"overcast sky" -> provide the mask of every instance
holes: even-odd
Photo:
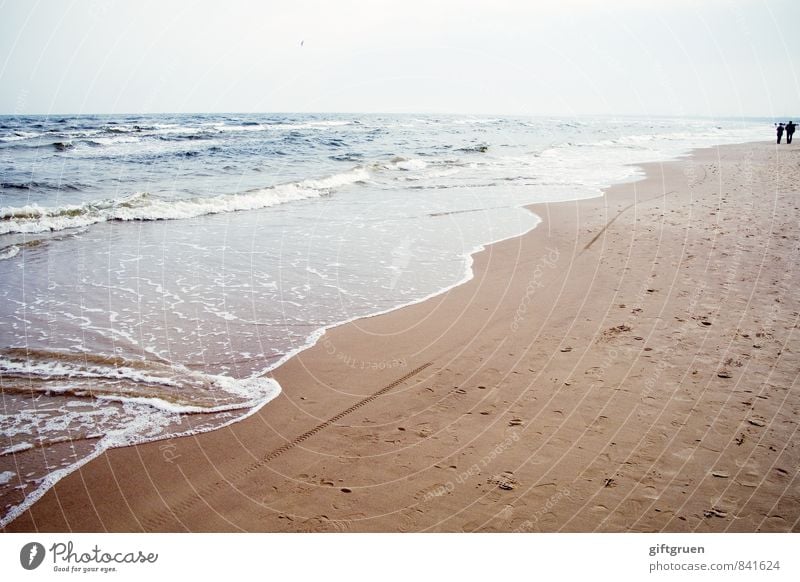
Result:
[[[396,0],[391,2],[358,0],[208,1],[0,0],[0,114],[249,111],[433,112],[546,115],[605,114],[729,116],[776,116],[800,113],[800,0],[562,0],[555,2]]]

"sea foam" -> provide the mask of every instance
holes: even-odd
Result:
[[[109,221],[146,221],[183,219],[222,213],[261,209],[289,202],[323,196],[339,188],[368,180],[369,172],[364,168],[358,167],[349,171],[317,179],[310,179],[233,194],[225,194],[212,197],[169,200],[155,197],[143,191],[120,199],[109,199],[53,208],[36,205],[0,208],[0,235],[19,233],[29,234],[64,230]]]

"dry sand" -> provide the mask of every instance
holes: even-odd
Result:
[[[800,449],[798,442],[800,360],[798,247],[800,148],[760,143],[703,150],[682,161],[646,166],[647,180],[612,187],[603,198],[531,207],[545,222],[527,235],[494,245],[475,255],[474,280],[424,303],[331,330],[317,345],[274,371],[284,394],[247,420],[213,433],[109,451],[63,480],[6,530],[87,531],[800,531]]]

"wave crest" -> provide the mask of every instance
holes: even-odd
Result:
[[[370,177],[366,168],[357,167],[349,171],[318,179],[310,179],[233,194],[225,194],[212,197],[170,200],[155,197],[144,191],[121,199],[109,199],[53,208],[34,205],[0,208],[0,234],[29,234],[58,231],[109,221],[147,221],[183,219],[222,213],[261,209],[293,201],[324,196],[341,187],[365,181]]]

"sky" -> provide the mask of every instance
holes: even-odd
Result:
[[[383,112],[538,115],[647,115],[730,117],[800,115],[800,0],[564,0],[556,1],[344,0],[238,1],[0,0],[0,114],[207,112]]]

